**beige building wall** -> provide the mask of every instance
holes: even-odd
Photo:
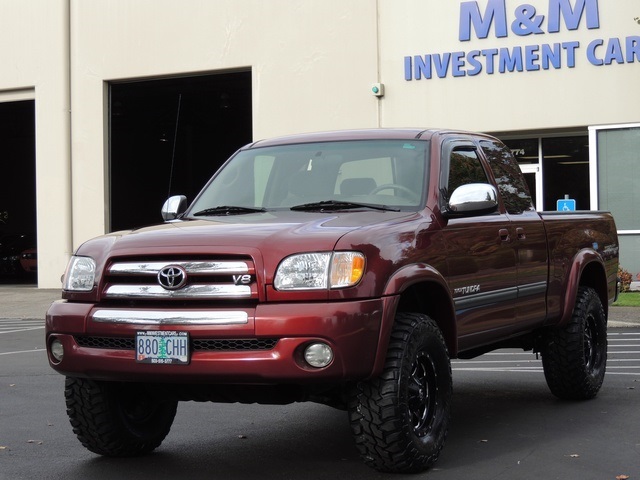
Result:
[[[620,40],[623,56],[627,56],[626,41],[628,37],[640,36],[640,5],[637,0],[598,0],[599,28],[587,29],[587,11],[583,13],[577,30],[569,31],[562,20],[558,33],[549,33],[549,0],[506,0],[507,37],[497,38],[494,25],[487,38],[479,39],[472,33],[470,41],[459,41],[461,1],[395,0],[380,0],[380,35],[381,81],[385,83],[386,93],[382,106],[383,126],[423,125],[486,131],[511,131],[562,128],[599,124],[637,122],[640,117],[639,109],[631,107],[640,105],[640,89],[633,86],[640,82],[640,62],[594,66],[588,61],[587,54],[591,41],[602,39],[604,44],[595,50],[596,57],[604,58],[611,38]],[[487,74],[485,70],[474,76],[453,77],[450,69],[446,77],[405,81],[403,59],[407,56],[461,52],[469,53],[474,50],[509,48],[572,42],[580,42],[575,51],[575,67],[568,68],[568,58],[564,55],[560,69]],[[534,17],[542,15],[540,27],[530,26],[529,31],[537,30],[541,32],[518,37],[510,27],[517,20],[516,13],[522,4],[530,4],[536,8]],[[488,0],[478,0],[479,9],[484,15]],[[462,71],[472,69],[466,59]],[[580,2],[570,0],[571,6]]]
[[[599,0],[599,29],[587,29],[584,17],[576,30],[569,31],[563,24],[558,33],[548,33],[548,0],[505,1],[508,25],[514,21],[517,8],[526,3],[536,6],[536,15],[544,15],[540,33],[520,36],[510,31],[499,39],[492,30],[487,38],[459,41],[460,1],[417,0],[0,0],[0,102],[21,96],[36,99],[39,287],[57,287],[70,253],[84,241],[108,230],[108,85],[113,82],[251,69],[252,75],[253,131],[255,139],[290,133],[328,129],[413,126],[457,128],[486,131],[533,131],[639,121],[640,62],[594,66],[586,58],[587,45],[595,39],[604,39],[601,55],[609,39],[640,35],[638,0]],[[405,57],[452,52],[559,43],[579,42],[574,69],[565,63],[558,69],[454,77],[450,70],[444,78],[405,80]],[[370,91],[374,82],[385,84],[385,96],[377,99]],[[481,11],[490,0],[478,0]]]
[[[72,250],[69,128],[70,122],[68,42],[68,11],[67,0],[0,0],[0,102],[30,99],[35,99],[36,146],[37,223],[40,285],[51,287],[60,287],[60,279]]]

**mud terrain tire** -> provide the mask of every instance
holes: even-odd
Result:
[[[452,380],[449,356],[442,334],[434,321],[425,315],[410,313],[400,313],[396,317],[389,345],[384,369],[379,377],[359,383],[355,389],[349,403],[350,422],[356,444],[365,463],[379,471],[411,473],[425,470],[435,463],[444,445],[449,426],[452,388]]]
[[[160,445],[170,430],[176,413],[177,401],[173,400],[165,401],[157,400],[151,392],[147,391],[143,385],[111,382],[100,382],[86,379],[67,377],[65,383],[65,396],[68,416],[74,432],[84,447],[93,452],[104,456],[123,457],[143,455],[152,451]]]
[[[570,322],[562,328],[551,330],[548,335],[542,353],[542,360],[546,381],[552,393],[560,399],[581,400],[594,398],[599,391],[605,376],[607,353],[607,320],[599,296],[592,288],[580,287]]]

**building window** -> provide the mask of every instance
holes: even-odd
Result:
[[[620,252],[620,265],[632,274],[635,279],[640,277],[640,210],[638,206],[640,200],[640,136],[640,124],[599,127],[590,127],[590,141],[594,148],[591,157],[593,171],[598,180],[592,184],[592,196],[597,196],[597,204],[593,207],[610,212],[614,215],[619,236]]]
[[[589,149],[589,140],[587,135],[535,138],[509,139],[503,141],[511,149],[523,172],[537,210],[556,210],[557,201],[568,197],[576,201],[576,210],[587,210],[591,209],[590,194]]]
[[[567,195],[571,198],[576,200],[576,210],[590,210],[589,185],[589,152],[588,135],[572,137],[555,137],[542,139],[542,156],[543,160],[542,169],[543,182],[544,210],[555,210],[557,200],[562,199]]]
[[[614,215],[618,229],[624,231],[640,231],[640,209],[634,207],[640,204],[640,171],[638,167],[640,163],[640,127],[633,128],[605,129],[597,131],[598,181],[598,208],[611,211]]]

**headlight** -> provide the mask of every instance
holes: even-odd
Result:
[[[67,291],[78,291],[87,292],[92,290],[94,284],[96,265],[94,260],[90,257],[74,256],[70,260],[63,281],[63,289]]]
[[[365,258],[363,254],[358,252],[320,252],[293,255],[284,259],[277,269],[274,281],[274,289],[279,290],[313,290],[350,287],[358,283],[362,277],[364,272]]]

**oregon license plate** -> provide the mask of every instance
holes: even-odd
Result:
[[[189,364],[189,339],[188,332],[176,331],[138,331],[136,334],[136,360],[138,363],[159,364]]]

